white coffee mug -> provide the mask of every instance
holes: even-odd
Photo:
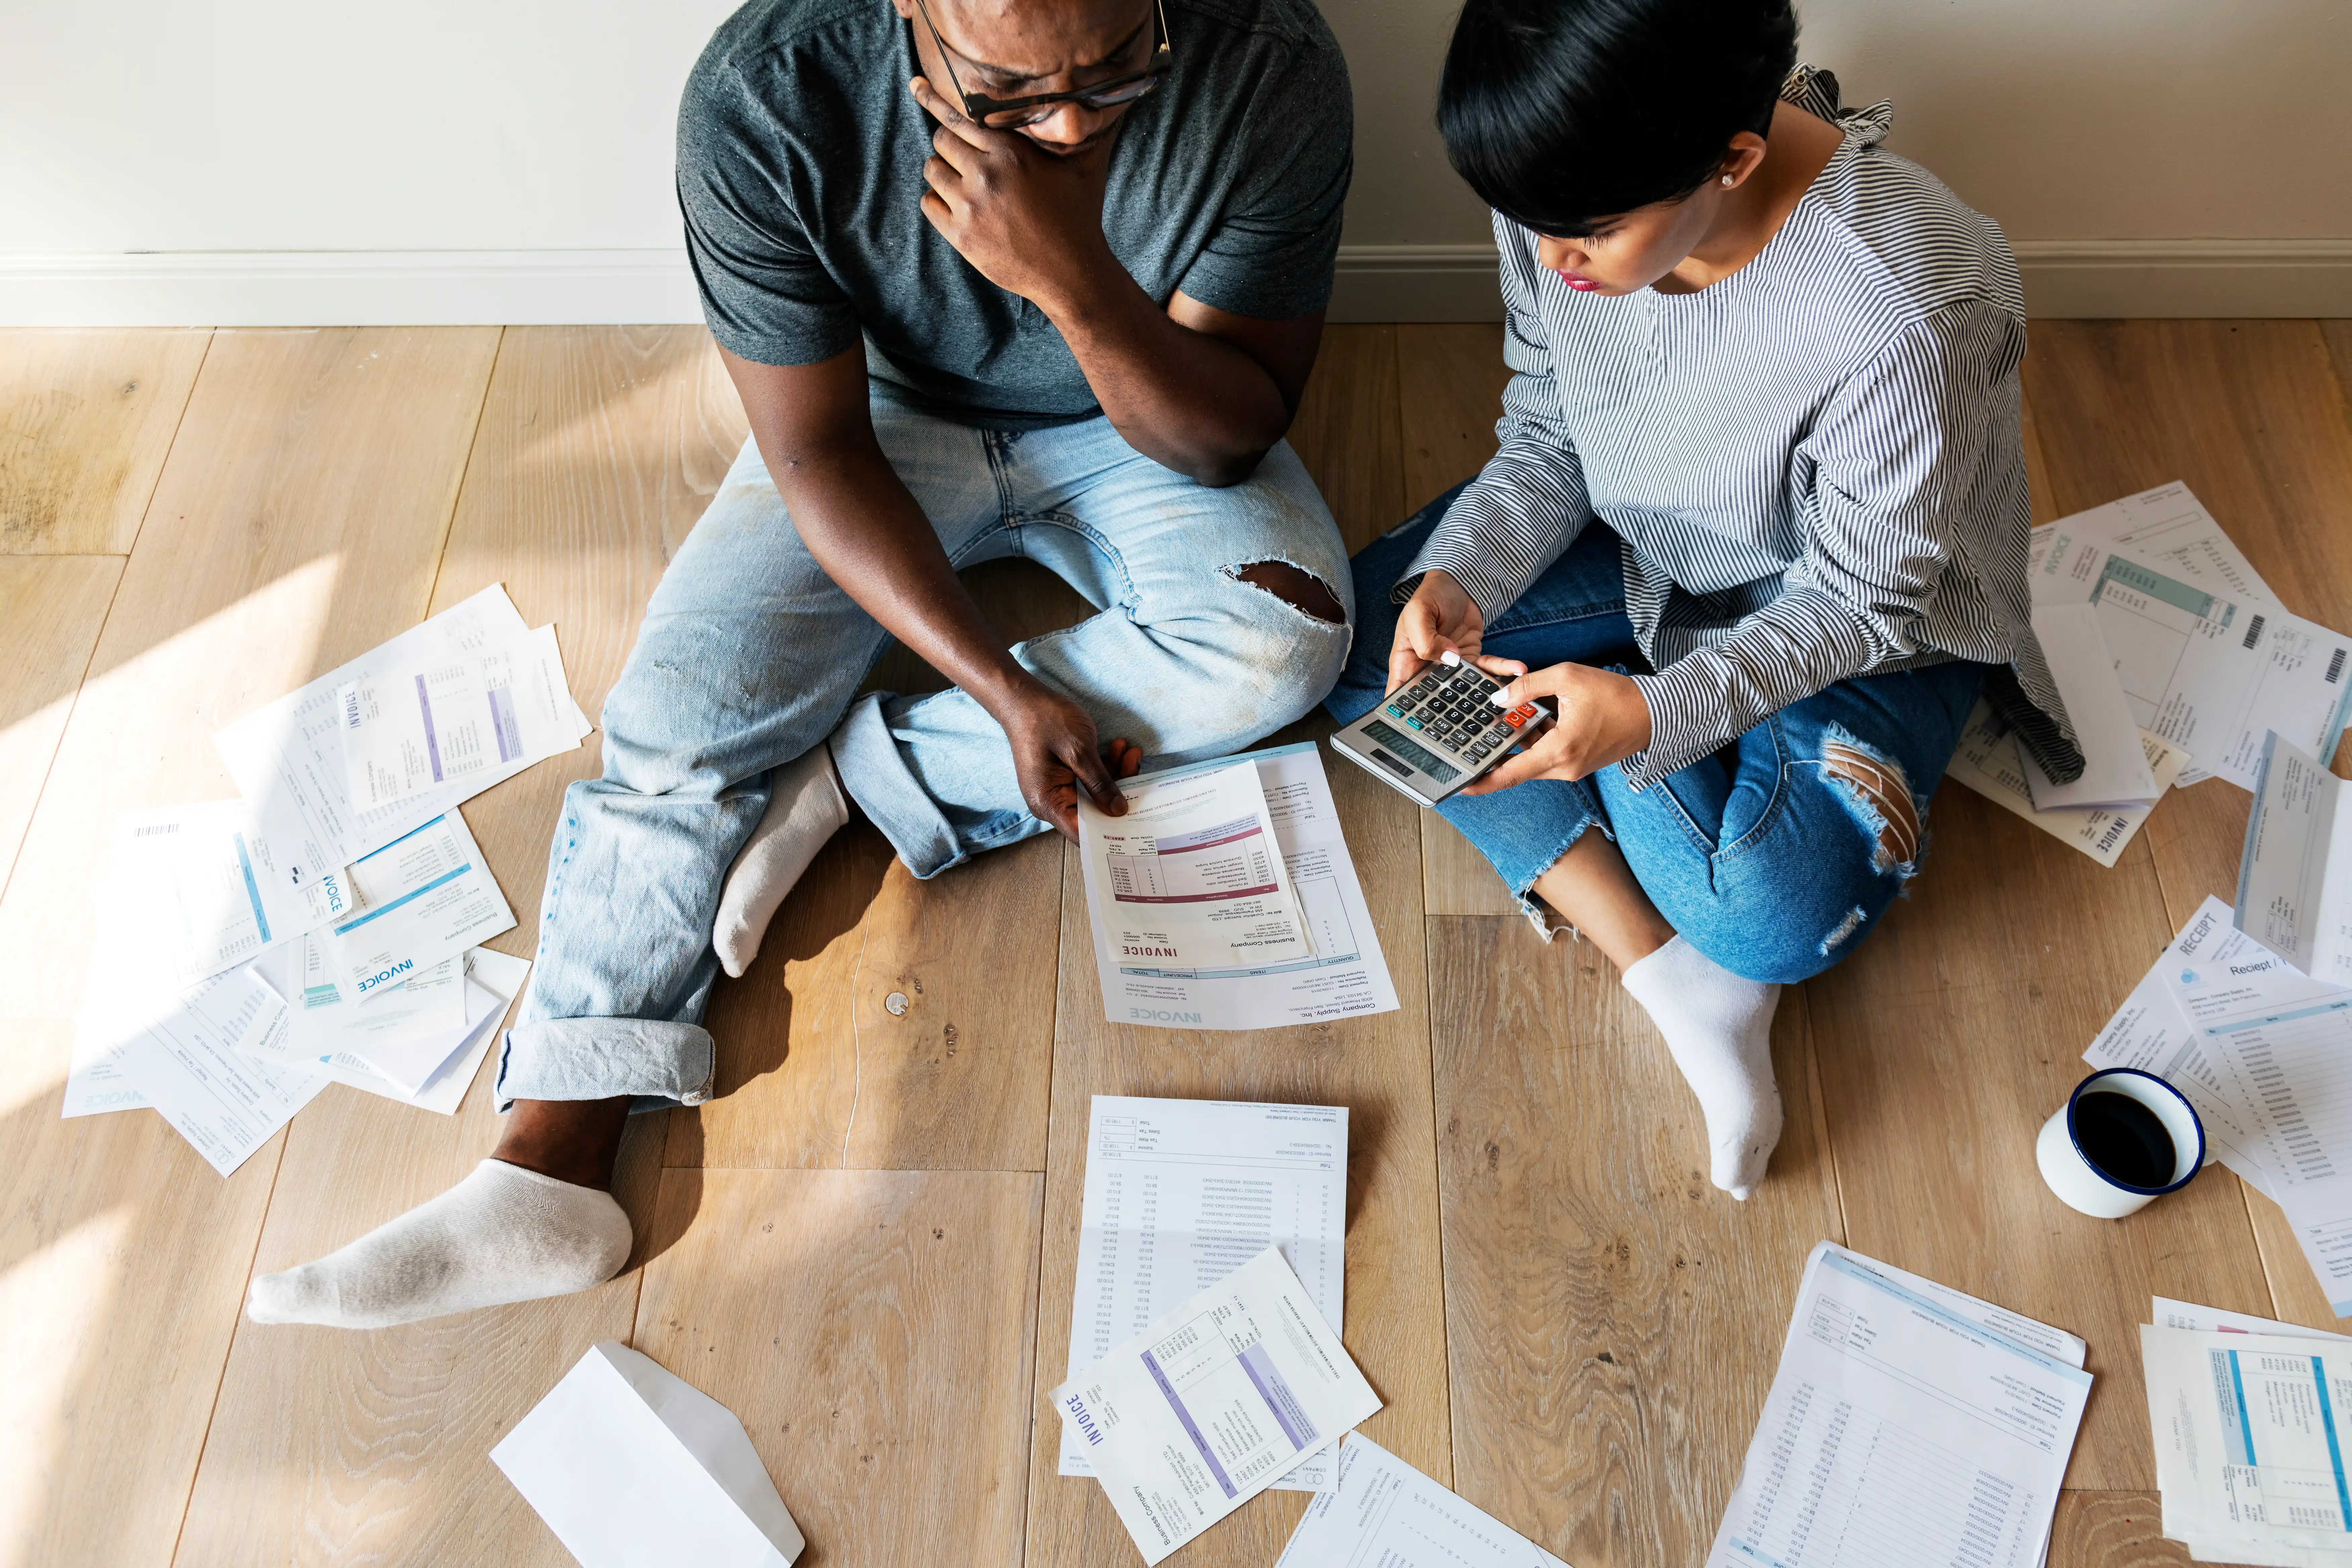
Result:
[[[2065,1105],[2049,1118],[2037,1137],[2036,1152],[2040,1171],[2053,1193],[2070,1206],[2095,1218],[2120,1218],[2137,1211],[2156,1197],[2185,1186],[2205,1162],[2206,1143],[2201,1123],[2193,1107],[2179,1091],[2163,1079],[2136,1068],[2111,1068],[2092,1074],[2076,1086]],[[2155,1114],[2172,1141],[2176,1158],[2168,1181],[2162,1185],[2140,1185],[2126,1182],[2100,1168],[2084,1152],[2078,1135],[2077,1111],[2084,1096],[2095,1092],[2117,1093],[2137,1101]]]

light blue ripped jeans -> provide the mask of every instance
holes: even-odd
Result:
[[[828,741],[846,789],[919,878],[1049,829],[1026,809],[1003,730],[961,690],[910,697],[855,693],[891,639],[805,550],[754,444],[749,442],[656,590],[629,661],[603,709],[604,774],[571,785],[550,856],[533,980],[499,1058],[498,1101],[636,1097],[641,1107],[706,1100],[712,1090],[715,1047],[699,1023],[719,970],[711,932],[725,874],[766,809],[770,771]],[[975,428],[875,397],[870,407],[882,448],[958,567],[1018,554],[1049,566],[1100,611],[1077,626],[1029,640],[1012,650],[1023,666],[1087,710],[1102,737],[1127,736],[1160,765],[1221,755],[1304,715],[1328,691],[1347,658],[1350,633],[1237,577],[1249,565],[1283,562],[1311,574],[1352,611],[1349,561],[1329,511],[1294,452],[1278,444],[1246,483],[1210,489],[1136,453],[1104,418],[1024,431]]]

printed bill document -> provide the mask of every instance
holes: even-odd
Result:
[[[1270,1247],[1210,1289],[1201,1292],[1055,1390],[1049,1395],[1066,1427],[1082,1445],[1109,1500],[1150,1565],[1157,1563],[1378,1410],[1381,1404],[1276,1248]]]
[[[1348,1117],[1346,1107],[1098,1096],[1092,1100],[1068,1364],[1072,1377],[1196,1293],[1215,1284],[1271,1244],[1276,1246],[1328,1326],[1342,1330]],[[1280,1489],[1315,1491],[1330,1484],[1328,1451],[1301,1464],[1274,1484]],[[1059,1466],[1064,1476],[1093,1475],[1084,1442],[1066,1426]]]
[[[2248,1563],[2352,1564],[2352,1482],[2347,1482],[2346,1452],[2352,1449],[2352,1342],[2255,1319],[2231,1328],[2200,1329],[2142,1326],[2141,1345],[2166,1536],[2187,1542],[2199,1559]]]
[[[1304,921],[1306,952],[1285,960],[1265,952],[1240,963],[1213,968],[1151,955],[1121,955],[1113,938],[1125,918],[1112,897],[1107,859],[1087,846],[1084,836],[1099,824],[1130,821],[1103,816],[1081,800],[1082,866],[1106,1016],[1113,1023],[1222,1030],[1265,1028],[1395,1010],[1399,1004],[1341,827],[1329,783],[1315,744],[1306,742],[1148,774],[1126,784],[1132,800],[1139,787],[1164,788],[1209,771],[1253,764],[1288,888]]]
[[[2304,973],[2339,986],[2352,986],[2352,814],[2341,811],[2346,788],[2324,762],[2273,732],[2266,736],[2244,845],[2234,910],[2237,926]]]
[[[1089,887],[1102,895],[1096,910],[1113,953],[1122,960],[1192,969],[1260,967],[1312,959],[1313,951],[1274,838],[1257,769],[1246,761],[1132,779],[1125,786],[1129,810],[1115,818],[1081,801],[1081,841]]]
[[[2044,1552],[2059,1490],[2094,1379],[2081,1365],[1993,1326],[2014,1315],[1919,1281],[1824,1242],[1811,1253],[1775,1379],[1706,1568],[1824,1568],[1864,1563],[1874,1568],[1946,1568],[1958,1562],[1987,1568],[2032,1568]],[[2030,1325],[2045,1345],[2057,1331]]]

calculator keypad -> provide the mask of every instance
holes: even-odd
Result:
[[[1436,666],[1389,696],[1381,711],[1417,732],[1417,738],[1462,762],[1473,771],[1484,766],[1496,752],[1507,747],[1539,712],[1534,703],[1524,703],[1507,711],[1498,711],[1488,698],[1500,685],[1466,662],[1456,667]]]

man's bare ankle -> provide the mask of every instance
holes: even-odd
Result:
[[[626,1124],[632,1097],[621,1096],[603,1100],[576,1101],[517,1100],[492,1158],[572,1184],[610,1191],[621,1138]]]

